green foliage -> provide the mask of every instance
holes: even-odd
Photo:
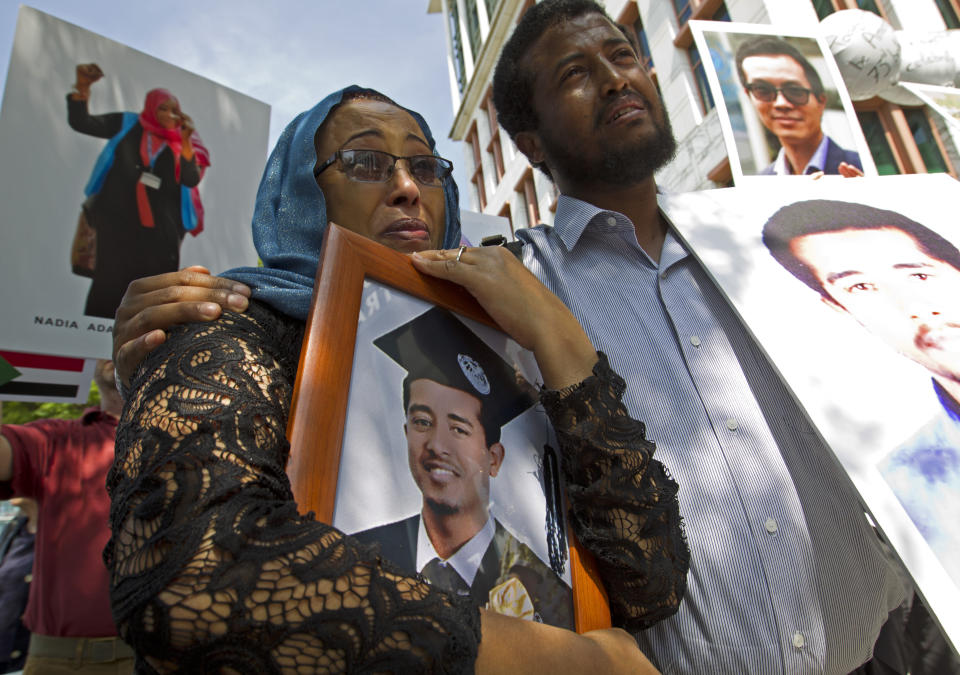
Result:
[[[71,419],[79,418],[87,407],[99,405],[100,401],[99,391],[95,383],[92,381],[87,402],[83,404],[72,404],[48,402],[42,403],[7,401],[2,403],[0,418],[4,424],[22,424],[36,420],[52,418]]]

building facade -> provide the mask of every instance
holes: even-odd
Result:
[[[896,29],[923,32],[960,28],[960,0],[600,0],[611,17],[636,34],[645,65],[658,88],[679,142],[678,156],[656,176],[661,188],[674,192],[697,190],[731,185],[731,173],[718,118],[688,21],[695,19],[781,25],[796,29],[814,29],[821,19],[838,10],[857,8],[877,13]],[[455,115],[450,137],[465,144],[465,157],[471,176],[468,187],[473,210],[509,218],[513,229],[552,222],[558,195],[551,181],[530,166],[497,122],[490,86],[499,51],[521,16],[536,0],[429,0],[428,13],[442,13],[446,31],[452,102]],[[960,135],[949,127],[939,115],[923,106],[902,106],[877,97],[855,104],[860,123],[880,174],[946,172],[956,177],[960,166]]]

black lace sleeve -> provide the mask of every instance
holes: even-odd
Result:
[[[626,383],[609,366],[605,355],[600,353],[591,378],[563,391],[543,391],[540,396],[558,437],[573,527],[581,543],[594,554],[608,595],[614,624],[636,633],[675,613],[685,590],[689,556],[677,499],[677,485],[660,462],[652,458],[656,446],[645,438],[645,425],[629,416],[621,401]]]
[[[111,573],[113,613],[123,638],[137,650],[139,672],[254,672],[258,673],[445,672],[472,671],[480,637],[479,612],[418,580],[398,573],[363,546],[329,526],[298,514],[284,469],[289,450],[285,432],[302,327],[254,302],[244,315],[228,313],[212,324],[180,326],[149,358],[136,377],[118,431],[115,463],[108,478],[112,536],[103,556]]]

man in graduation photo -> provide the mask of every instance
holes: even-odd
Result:
[[[480,606],[521,617],[567,627],[573,626],[571,592],[558,575],[496,518],[490,510],[491,481],[502,471],[506,450],[501,441],[501,428],[535,404],[532,386],[464,324],[446,310],[434,308],[375,340],[374,344],[408,372],[402,383],[409,470],[422,496],[421,513],[354,534],[361,541],[380,544],[384,556],[406,572],[419,572],[432,583],[464,596],[469,595]]]

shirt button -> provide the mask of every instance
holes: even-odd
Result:
[[[765,528],[768,532],[768,533],[772,534],[776,533],[778,529],[778,525],[775,519],[771,517],[766,520],[765,524]]]
[[[805,639],[802,633],[797,630],[793,635],[792,639],[792,643],[795,648],[800,649],[804,647],[805,643]]]
[[[734,419],[728,419],[726,423],[728,430],[732,431],[736,431],[738,427],[738,422]]]
[[[690,342],[694,347],[698,347],[701,345],[701,341],[699,337],[695,335],[690,337]]]
[[[26,583],[31,583],[32,581],[32,573],[28,573],[28,574],[24,576],[23,581]]]
[[[10,656],[11,660],[15,660],[19,658],[22,654],[23,653],[19,650],[14,650],[10,652]]]
[[[608,216],[606,220],[606,221],[609,226],[613,226],[616,225],[616,218],[612,216]]]

